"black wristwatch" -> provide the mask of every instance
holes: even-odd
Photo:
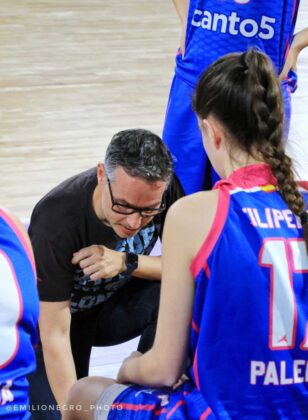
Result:
[[[128,252],[126,252],[125,264],[127,268],[122,274],[129,275],[135,270],[138,268],[138,255],[134,253]]]

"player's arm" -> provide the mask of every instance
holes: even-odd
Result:
[[[294,35],[284,66],[279,76],[280,80],[284,80],[287,78],[288,72],[292,69],[296,71],[297,63],[298,56],[303,49],[308,46],[308,28],[306,28]]]
[[[186,25],[188,12],[189,0],[173,0],[174,5],[181,22],[181,41],[180,46],[183,56],[185,52],[185,45],[186,29]]]
[[[70,343],[70,323],[71,319],[70,306],[70,301],[64,301],[60,302],[41,302],[41,313],[39,321],[40,334],[43,350],[44,360],[47,374],[50,385],[57,402],[61,406],[66,403],[69,390],[76,381],[76,373]]]
[[[162,286],[157,331],[153,347],[150,351],[141,356],[134,354],[122,364],[118,376],[118,382],[129,382],[152,386],[171,386],[175,384],[183,372],[186,362],[191,322],[195,287],[194,280],[189,268],[192,260],[203,242],[211,226],[217,204],[217,191],[206,192],[206,206],[198,194],[182,199],[172,207],[167,216],[166,225],[163,237],[163,269]]]
[[[183,29],[186,25],[187,16],[188,10],[189,0],[172,0],[176,10],[181,22]]]

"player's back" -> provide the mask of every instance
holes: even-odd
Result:
[[[196,293],[191,342],[194,361],[193,373],[195,381],[215,415],[219,418],[238,418],[272,419],[278,418],[299,419],[308,419],[308,256],[303,238],[303,229],[274,187],[266,184],[266,177],[257,181],[262,165],[253,165],[247,173],[247,169],[238,171],[239,187],[222,182],[220,193],[220,207],[216,216],[215,225],[192,265],[196,281]],[[245,184],[241,189],[241,182]],[[270,175],[267,179],[269,185]]]
[[[191,0],[188,13],[184,58],[180,53],[177,57],[177,74],[191,84],[196,83],[203,70],[220,57],[228,53],[244,51],[250,47],[258,48],[270,56],[278,74],[282,69],[288,48],[292,39],[299,4],[299,0],[272,0],[269,5],[268,0]]]
[[[25,376],[35,369],[35,358],[33,346],[36,344],[37,336],[36,328],[38,319],[39,304],[36,286],[34,262],[23,236],[10,216],[0,208],[0,331],[0,418],[7,419],[29,419],[28,406],[28,382]]]

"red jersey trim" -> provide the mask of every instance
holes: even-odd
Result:
[[[209,268],[207,264],[207,259],[212,251],[221,233],[225,223],[229,209],[230,196],[228,192],[223,188],[219,191],[218,202],[216,212],[211,228],[206,238],[198,252],[190,265],[190,269],[194,278],[198,275],[202,268],[204,268],[208,277],[209,277],[210,273]]]
[[[297,185],[304,189],[308,191],[308,181],[297,181]]]
[[[270,184],[277,186],[277,181],[272,173],[271,168],[268,164],[264,163],[259,163],[246,166],[233,171],[231,175],[227,178],[221,180],[216,183],[214,187],[215,189],[220,188],[223,186],[230,190],[237,188],[249,189],[254,187],[258,187]]]

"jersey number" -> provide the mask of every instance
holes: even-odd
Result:
[[[300,239],[299,240],[291,239],[287,240],[283,239],[265,239],[259,255],[259,265],[270,268],[270,309],[269,332],[269,347],[273,350],[291,349],[295,347],[296,338],[297,320],[298,316],[293,281],[293,273],[308,273],[308,258],[304,240]],[[308,350],[308,321],[306,324],[305,339],[300,343],[300,348],[304,350]]]
[[[10,260],[6,254],[0,251],[0,309],[0,369],[3,368],[10,363],[17,353],[19,342],[19,336],[17,326],[17,324],[21,317],[22,309],[22,301],[14,270]]]

